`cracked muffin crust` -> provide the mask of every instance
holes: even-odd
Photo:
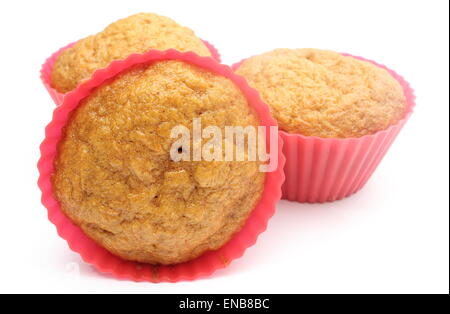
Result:
[[[202,126],[258,126],[258,118],[239,89],[228,79],[180,61],[162,61],[135,67],[96,89],[90,96],[83,100],[73,113],[58,147],[58,155],[55,161],[55,172],[52,177],[54,192],[63,212],[91,238],[109,251],[127,260],[155,264],[175,264],[194,259],[206,251],[220,248],[241,228],[261,197],[266,175],[258,171],[259,162],[205,162],[175,162],[170,159],[170,148],[177,139],[170,138],[171,128],[181,124],[192,130],[192,118],[201,118]]]
[[[367,62],[348,57],[335,52],[313,49],[279,49],[245,60],[235,72],[245,77],[251,86],[259,91],[263,99],[271,108],[272,113],[278,121],[281,130],[291,133],[328,138],[339,138],[360,137],[380,131],[396,123],[403,117],[406,107],[406,100],[401,86],[387,71]]]
[[[111,24],[101,32],[83,39],[61,53],[54,65],[51,77],[51,81],[54,88],[63,93],[73,90],[82,80],[90,77],[94,71],[105,67],[115,60],[123,59],[134,53],[143,53],[151,49],[165,50],[173,48],[183,52],[192,51],[202,56],[211,56],[210,52],[203,42],[189,29],[178,24],[169,18],[149,13],[140,13],[118,21]]]

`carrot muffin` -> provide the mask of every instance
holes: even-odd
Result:
[[[183,52],[188,51],[193,51],[202,56],[210,56],[210,52],[203,42],[188,28],[181,26],[169,18],[149,13],[140,13],[118,21],[110,25],[100,33],[81,40],[72,47],[63,51],[56,61],[51,76],[51,81],[54,88],[63,93],[73,90],[82,80],[90,77],[94,71],[105,67],[114,60],[123,59],[134,53],[143,53],[151,49],[165,50],[173,48]]]
[[[193,118],[201,118],[202,126],[214,125],[221,128],[224,135],[224,126],[258,126],[258,118],[255,112],[250,108],[244,95],[229,79],[180,61],[161,61],[134,67],[98,88],[77,107],[65,128],[55,161],[55,172],[52,178],[55,196],[60,203],[62,211],[91,238],[106,249],[126,260],[155,264],[175,264],[194,259],[206,251],[220,248],[241,228],[261,197],[266,175],[259,171],[260,162],[256,161],[184,161],[174,162],[170,156],[171,145],[178,140],[170,137],[171,131],[175,126],[183,125],[192,131]],[[186,147],[180,147],[177,151],[183,151]]]
[[[406,100],[401,86],[387,71],[367,62],[348,57],[335,52],[313,49],[278,49],[271,52],[250,58],[243,62],[236,72],[246,78],[251,86],[257,89],[265,102],[269,105],[274,116],[278,121],[281,130],[291,133],[328,138],[341,138],[360,137],[380,131],[396,123],[403,117],[406,107]]]

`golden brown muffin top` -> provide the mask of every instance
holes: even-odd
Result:
[[[134,68],[99,88],[79,105],[65,129],[64,137],[60,143],[53,178],[54,191],[64,213],[74,222],[81,227],[88,236],[113,253],[127,260],[156,264],[173,264],[191,260],[206,251],[220,248],[240,229],[260,198],[264,187],[265,175],[258,171],[259,162],[184,161],[175,162],[170,159],[170,147],[177,140],[169,138],[172,128],[181,124],[192,130],[192,118],[201,118],[203,128],[212,125],[219,126],[223,131],[223,126],[258,126],[258,120],[241,91],[228,79],[179,61],[164,61]]]
[[[193,51],[202,56],[210,56],[210,52],[201,40],[188,28],[181,26],[169,18],[149,13],[140,13],[112,23],[100,33],[88,37],[77,42],[74,46],[63,51],[54,64],[51,78],[53,87],[63,93],[73,90],[82,80],[90,77],[95,70],[107,67],[112,61],[124,59],[133,53],[143,53],[151,49],[165,50],[173,48],[183,52],[188,51]]]
[[[269,105],[274,116],[278,121],[281,130],[292,133],[329,138],[340,138],[359,137],[382,130],[398,122],[404,115],[406,104],[406,100],[401,86],[387,71],[368,62],[345,56],[335,52],[313,49],[278,49],[271,52],[250,58],[243,62],[236,72],[246,78],[251,86],[257,89],[265,102]]]

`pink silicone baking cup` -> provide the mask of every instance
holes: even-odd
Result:
[[[258,92],[248,86],[243,78],[234,74],[230,67],[221,64],[208,57],[200,57],[192,52],[182,53],[175,50],[159,51],[153,50],[143,54],[134,54],[123,60],[113,62],[105,69],[99,70],[94,73],[91,79],[79,85],[77,89],[66,94],[61,106],[55,108],[52,121],[46,128],[46,137],[40,147],[41,157],[38,166],[40,175],[38,184],[42,192],[42,202],[47,209],[49,219],[56,227],[59,235],[66,240],[73,251],[79,253],[85,262],[94,265],[101,273],[108,273],[118,278],[136,281],[163,282],[175,282],[183,280],[190,280],[211,275],[214,271],[228,266],[230,262],[242,256],[245,250],[256,242],[258,235],[266,229],[268,221],[275,211],[275,207],[281,196],[281,187],[284,180],[283,168],[285,161],[282,151],[283,142],[278,135],[278,167],[276,171],[266,174],[265,188],[259,203],[252,212],[243,228],[228,242],[218,250],[207,252],[198,258],[188,262],[171,266],[157,266],[126,261],[108,252],[84,234],[82,230],[63,214],[59,203],[54,195],[51,178],[54,171],[54,160],[57,155],[57,146],[62,137],[62,131],[69,119],[71,114],[81,101],[90,94],[92,90],[134,65],[150,62],[168,60],[180,60],[200,67],[226,77],[234,82],[246,97],[250,106],[255,110],[259,117],[262,126],[277,126],[276,121],[271,117],[269,109],[260,99]],[[267,136],[267,147],[270,147],[270,136]]]
[[[61,105],[63,101],[65,94],[58,91],[52,87],[51,82],[51,75],[53,68],[55,62],[59,56],[64,50],[73,46],[77,42],[74,42],[60,49],[49,57],[42,66],[40,73],[41,73],[40,78],[51,97],[57,106]],[[221,62],[221,58],[219,53],[217,49],[210,43],[208,41],[202,40],[205,45],[209,50],[211,54],[212,58],[213,58],[219,62]]]
[[[221,62],[221,56],[219,52],[216,47],[209,42],[205,40],[202,40],[205,45],[209,50],[211,54],[211,55],[216,61]]]
[[[404,91],[407,103],[404,117],[396,124],[391,126],[385,130],[358,138],[322,138],[297,134],[291,134],[283,131],[279,132],[284,142],[283,151],[286,158],[286,162],[284,170],[286,178],[282,188],[282,199],[304,203],[319,203],[330,202],[342,199],[351,195],[363,188],[376,169],[401,130],[410,117],[415,106],[415,98],[414,93],[408,82],[398,74],[385,66],[364,58],[344,53],[343,55],[370,62],[388,71],[401,85]],[[233,70],[237,70],[244,60],[232,66]]]

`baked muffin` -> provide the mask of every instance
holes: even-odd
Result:
[[[171,145],[177,140],[170,137],[171,131],[175,126],[183,125],[192,131],[193,118],[201,118],[202,126],[214,125],[220,127],[224,133],[224,126],[258,126],[258,118],[242,93],[229,79],[180,61],[160,61],[135,67],[102,85],[80,103],[64,129],[63,137],[59,144],[52,181],[54,192],[63,212],[91,238],[101,246],[123,259],[145,263],[170,265],[192,260],[206,251],[221,248],[242,226],[259,201],[264,187],[265,174],[259,171],[260,161],[213,161],[172,161],[170,154]]]
[[[192,51],[202,56],[210,56],[210,52],[203,42],[188,28],[181,26],[169,18],[149,13],[139,13],[113,23],[99,33],[81,40],[71,47],[62,52],[55,62],[51,76],[52,86],[61,93],[65,93],[74,89],[82,80],[90,77],[95,70],[103,68],[110,64],[113,60],[123,59],[134,53],[143,53],[151,49],[165,50],[173,48],[183,52]]]
[[[251,86],[259,91],[263,99],[271,108],[272,113],[278,121],[281,130],[291,133],[328,138],[343,138],[360,137],[377,132],[397,123],[404,116],[406,101],[402,87],[387,71],[368,62],[345,56],[335,52],[313,49],[278,49],[273,51],[247,59],[239,67],[236,72],[246,78]]]

